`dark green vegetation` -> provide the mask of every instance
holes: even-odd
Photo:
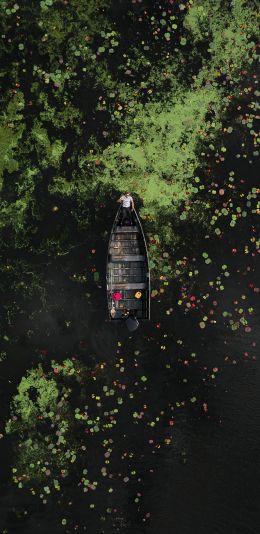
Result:
[[[205,188],[209,177],[222,162],[235,138],[247,143],[242,151],[248,158],[255,139],[253,120],[256,98],[252,71],[256,50],[257,20],[255,3],[238,0],[224,3],[198,0],[188,3],[142,3],[98,1],[57,1],[48,2],[26,2],[25,6],[2,1],[1,31],[3,36],[1,55],[5,66],[2,70],[1,178],[2,182],[1,237],[19,248],[27,247],[36,252],[40,250],[55,252],[69,248],[81,233],[93,224],[93,212],[98,211],[98,201],[111,204],[126,183],[143,207],[139,213],[150,218],[149,230],[157,234],[159,220],[163,215],[164,227],[160,229],[160,242],[171,247],[179,242],[183,229],[180,220],[192,224],[209,224],[216,199]],[[221,168],[219,186],[231,186],[227,171]],[[246,109],[235,114],[237,100],[247,100]]]
[[[11,417],[6,426],[6,432],[13,435],[19,450],[18,462],[13,471],[13,478],[20,488],[29,481],[33,496],[36,490],[31,485],[36,483],[36,488],[43,491],[43,497],[56,490],[60,490],[63,482],[70,474],[71,467],[84,469],[79,476],[79,483],[83,488],[89,486],[95,491],[97,482],[91,483],[89,478],[93,473],[97,474],[99,466],[94,465],[90,446],[91,434],[101,433],[100,446],[106,447],[110,443],[105,437],[106,433],[110,435],[111,430],[116,423],[117,414],[123,401],[122,397],[115,397],[115,390],[107,385],[108,379],[104,376],[104,364],[97,365],[91,372],[85,366],[74,358],[65,360],[61,364],[51,361],[51,371],[45,373],[41,365],[30,371],[22,379],[18,387],[18,393],[13,398],[11,410]],[[103,467],[102,473],[106,473],[107,468]],[[105,400],[106,411],[102,408]]]
[[[127,187],[133,194],[147,235],[153,282],[153,297],[158,303],[174,278],[175,296],[164,313],[169,316],[177,309],[181,315],[194,310],[199,329],[215,326],[215,298],[224,291],[230,274],[237,272],[226,257],[242,253],[238,267],[248,271],[247,258],[254,260],[256,248],[257,187],[253,164],[258,154],[255,120],[257,108],[256,41],[258,30],[256,1],[195,0],[189,2],[108,0],[55,0],[15,2],[1,0],[1,74],[0,177],[1,189],[0,240],[2,252],[0,279],[2,298],[1,326],[3,346],[0,361],[8,359],[18,338],[17,325],[23,330],[25,346],[41,328],[41,314],[59,309],[63,287],[68,283],[72,295],[78,294],[86,307],[99,286],[104,288],[100,272],[119,193]],[[59,490],[70,476],[84,490],[95,490],[101,473],[105,480],[114,423],[119,417],[121,431],[143,417],[137,403],[120,415],[124,392],[114,397],[114,381],[120,382],[120,371],[114,368],[110,377],[105,365],[102,370],[92,361],[86,365],[67,357],[63,351],[57,363],[36,365],[22,378],[17,379],[18,393],[13,396],[6,431],[19,452],[12,476],[19,487],[25,486],[45,500],[48,494]],[[250,332],[250,318],[254,310],[241,294],[234,305],[220,309],[220,318],[229,329]],[[90,456],[99,447],[108,448],[105,465],[97,463],[92,474]],[[86,246],[88,250],[78,268],[73,263],[73,251]],[[65,332],[77,315],[76,311],[63,326]],[[145,424],[153,428],[157,421],[151,416]],[[166,340],[161,340],[157,351],[164,351]],[[55,286],[57,293],[56,309],[52,297]],[[146,388],[146,376],[142,376],[139,383]],[[113,492],[108,482],[106,492]],[[96,258],[96,247],[102,258]]]

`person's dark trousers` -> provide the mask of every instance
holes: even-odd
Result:
[[[126,219],[127,219],[133,224],[131,208],[126,207],[122,207],[122,211],[123,213],[121,221],[121,225],[123,225],[125,220]]]

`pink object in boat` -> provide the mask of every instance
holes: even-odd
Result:
[[[121,298],[121,293],[119,292],[113,292],[112,295],[112,299],[115,300],[120,300]]]

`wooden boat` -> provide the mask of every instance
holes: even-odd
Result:
[[[120,205],[113,224],[108,247],[107,266],[107,289],[108,315],[111,320],[119,320],[123,318],[124,310],[130,310],[138,320],[150,319],[150,276],[147,247],[144,235],[140,221],[135,210],[131,211],[134,225],[119,226],[122,214]]]

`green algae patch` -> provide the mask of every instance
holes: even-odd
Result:
[[[35,121],[31,134],[32,138],[32,142],[35,144],[39,159],[41,160],[43,167],[48,167],[50,164],[56,167],[60,167],[60,163],[62,155],[66,149],[67,143],[63,145],[61,139],[56,139],[52,144],[49,138],[47,130],[43,128],[39,121]]]
[[[168,106],[161,106],[157,103],[151,103],[143,106],[136,114],[133,122],[129,122],[125,129],[129,134],[125,140],[107,148],[102,154],[102,162],[105,168],[96,178],[105,184],[113,183],[117,189],[131,188],[132,193],[142,198],[144,208],[140,211],[143,215],[147,213],[156,218],[158,208],[167,208],[174,212],[175,207],[189,195],[193,194],[192,185],[194,173],[200,162],[198,151],[199,144],[207,128],[205,117],[210,104],[214,102],[216,106],[220,107],[218,92],[213,88],[209,90],[202,88],[198,91],[186,93],[180,103],[168,102]]]
[[[23,377],[18,387],[18,392],[13,398],[11,406],[11,416],[6,425],[6,433],[12,435],[15,443],[19,445],[19,452],[14,470],[14,481],[17,483],[29,481],[40,484],[46,480],[46,471],[51,473],[59,481],[63,471],[67,469],[74,449],[78,448],[73,437],[73,410],[68,401],[71,391],[71,385],[68,380],[72,370],[79,372],[83,369],[66,361],[63,368],[63,377],[66,379],[62,382],[56,379],[58,366],[53,362],[53,372],[45,374],[41,366],[28,372],[27,376]]]
[[[19,93],[14,95],[7,105],[5,112],[0,115],[0,151],[1,155],[0,162],[0,192],[2,187],[3,174],[6,170],[9,176],[15,171],[19,170],[19,160],[16,156],[17,149],[25,127],[23,121],[24,99],[23,93]]]
[[[96,198],[103,203],[109,194],[112,201],[127,186],[141,203],[140,213],[153,233],[160,232],[163,247],[166,243],[175,249],[181,238],[183,229],[195,223],[201,228],[209,224],[209,207],[214,205],[213,198],[202,200],[203,192],[208,191],[203,176],[205,168],[224,162],[229,152],[226,136],[236,134],[237,119],[223,127],[223,122],[233,99],[240,97],[244,77],[251,71],[256,54],[257,16],[254,2],[247,5],[241,0],[225,6],[219,1],[197,0],[164,10],[162,6],[149,6],[141,14],[133,7],[125,7],[115,16],[115,2],[72,0],[61,7],[59,2],[46,0],[30,7],[31,32],[27,32],[28,11],[26,6],[5,1],[3,11],[3,27],[9,28],[12,38],[3,28],[3,110],[0,134],[2,153],[0,171],[2,186],[2,200],[0,224],[2,243],[6,227],[18,247],[32,246],[38,252],[44,245],[50,252],[63,249],[62,238],[52,236],[55,225],[48,229],[49,234],[43,245],[40,239],[48,214],[49,205],[58,199],[68,207],[62,226],[90,227],[94,218],[84,206]],[[252,116],[247,121],[250,134],[255,137]],[[135,31],[140,22],[145,34]],[[124,19],[124,28],[128,35],[122,35],[121,24]],[[66,240],[68,249],[71,238],[68,231]],[[211,228],[215,235],[220,235],[217,229]],[[163,213],[164,225],[159,224]],[[199,174],[201,182],[195,182]],[[233,219],[231,229],[237,223]]]
[[[71,475],[78,477],[78,470],[84,466],[83,475],[91,471],[95,472],[91,456],[85,451],[90,448],[95,435],[109,436],[119,417],[121,406],[124,402],[122,395],[117,396],[115,390],[111,387],[114,382],[110,381],[105,372],[105,364],[97,364],[90,369],[74,357],[66,359],[61,363],[53,361],[46,371],[41,364],[35,369],[29,370],[21,380],[10,406],[10,417],[5,426],[6,434],[10,435],[11,441],[17,452],[12,470],[14,483],[20,488],[28,486],[33,494],[44,495],[44,501],[51,494],[62,490],[67,478]],[[94,490],[97,483],[80,477],[77,485],[84,487],[89,484]],[[102,440],[93,446],[102,448]],[[108,450],[105,457],[111,456]]]
[[[224,74],[232,76],[232,80],[239,81],[241,75],[240,70],[246,65],[250,64],[255,45],[254,41],[249,38],[258,34],[258,28],[256,6],[253,2],[249,5],[243,0],[237,0],[232,3],[232,9],[228,6],[218,1],[213,3],[209,0],[198,0],[194,2],[185,18],[184,25],[192,34],[195,43],[208,42],[208,51],[210,55],[210,60],[203,74],[207,74],[208,79],[217,79],[220,74]]]

